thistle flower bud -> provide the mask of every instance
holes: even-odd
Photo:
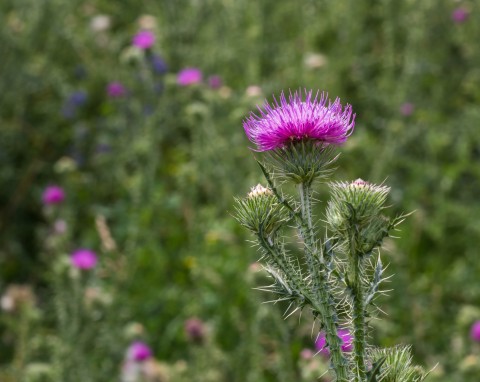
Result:
[[[236,199],[236,213],[235,217],[239,223],[247,228],[255,234],[262,233],[268,236],[277,231],[281,226],[289,217],[288,211],[278,201],[271,189],[263,187],[259,184],[252,188],[245,199]]]
[[[391,226],[390,219],[380,215],[389,192],[390,188],[386,186],[372,184],[360,179],[358,179],[350,183],[346,182],[340,182],[331,184],[332,197],[328,204],[327,211],[327,220],[329,225],[335,236],[342,241],[348,237],[354,232],[356,239],[356,245],[359,253],[367,253],[380,244],[384,237],[386,237]]]

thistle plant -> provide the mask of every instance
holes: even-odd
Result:
[[[332,103],[326,93],[292,92],[287,98],[283,92],[279,98],[259,109],[259,114],[252,113],[244,121],[245,134],[255,146],[254,150],[266,156],[258,162],[267,183],[266,187],[258,184],[244,199],[236,199],[236,219],[254,235],[267,271],[273,279],[273,284],[264,288],[276,294],[278,301],[289,302],[286,315],[298,310],[309,309],[320,324],[331,366],[337,382],[396,381],[414,382],[424,380],[427,374],[422,369],[411,365],[410,347],[375,350],[368,342],[369,320],[377,308],[375,298],[382,293],[381,284],[386,279],[379,251],[385,238],[390,236],[405,216],[389,217],[384,214],[386,200],[390,189],[384,185],[376,185],[359,179],[352,182],[330,183],[330,195],[324,219],[315,218],[312,212],[318,185],[324,184],[333,171],[332,166],[338,155],[335,150],[347,140],[354,129],[355,116],[350,105],[343,106],[338,98]],[[303,249],[299,256],[288,249],[286,236],[292,226],[296,229]],[[281,187],[289,183],[296,187],[297,195],[288,195]],[[345,333],[351,333],[352,345],[344,346]],[[320,224],[325,221],[325,236],[320,234]],[[345,351],[347,346],[351,353]]]

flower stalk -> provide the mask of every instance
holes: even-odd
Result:
[[[323,242],[316,231],[317,223],[312,213],[314,202],[312,195],[318,179],[326,179],[332,172],[329,166],[337,157],[334,153],[335,146],[344,143],[353,130],[355,116],[350,105],[343,107],[338,98],[332,103],[324,93],[313,96],[310,90],[303,98],[301,93],[290,94],[289,99],[283,94],[272,105],[266,104],[259,115],[251,114],[244,122],[245,133],[259,152],[268,152],[266,164],[258,162],[269,187],[255,186],[245,199],[236,199],[236,219],[254,234],[262,253],[262,258],[267,264],[266,269],[274,281],[273,285],[262,288],[276,294],[279,301],[291,302],[286,312],[310,308],[315,319],[319,320],[324,333],[320,333],[323,344],[321,354],[329,354],[336,382],[365,382],[376,381],[388,372],[397,380],[405,380],[397,367],[394,371],[387,369],[397,362],[407,365],[405,369],[410,374],[409,347],[385,352],[375,352],[366,342],[368,308],[380,292],[379,285],[384,280],[382,263],[379,256],[375,265],[368,259],[381,245],[384,238],[403,220],[402,216],[392,220],[382,215],[389,188],[382,185],[378,186],[361,180],[331,184],[331,198],[327,206],[326,220],[329,236]],[[302,256],[298,257],[286,251],[282,236],[285,225],[295,226],[303,243]],[[297,196],[286,196],[276,185],[278,179],[278,184],[289,182],[297,188]],[[419,370],[419,382],[427,376],[416,367],[415,374]],[[300,258],[306,264],[305,269],[301,267]]]

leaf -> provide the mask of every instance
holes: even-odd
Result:
[[[378,382],[377,377],[381,371],[381,367],[386,360],[387,357],[383,356],[385,357],[382,357],[374,363],[371,370],[367,372],[367,382]]]

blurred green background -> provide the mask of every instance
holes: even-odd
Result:
[[[256,264],[257,255],[247,236],[231,216],[233,197],[244,194],[262,178],[242,128],[242,119],[267,97],[289,89],[320,89],[351,104],[357,115],[355,132],[342,149],[334,180],[364,179],[391,186],[392,213],[416,211],[403,224],[399,239],[389,241],[383,255],[393,276],[381,308],[389,315],[372,322],[372,343],[382,346],[411,342],[416,362],[434,370],[431,381],[478,381],[480,377],[480,346],[469,337],[470,326],[480,318],[480,269],[478,246],[480,234],[480,48],[479,3],[475,1],[431,0],[258,1],[238,0],[160,0],[156,1],[2,0],[0,10],[0,291],[3,295],[0,323],[0,381],[120,381],[125,350],[132,339],[141,338],[153,348],[155,359],[141,381],[315,381],[329,365],[319,356],[306,360],[301,349],[313,349],[310,317],[283,319],[283,306],[261,304],[271,297],[253,288],[269,282]],[[101,264],[93,273],[72,274],[68,264],[68,253],[81,246],[96,250]],[[59,184],[66,191],[66,202],[51,209],[42,205],[41,196],[46,185]],[[132,47],[132,37],[141,29],[153,30],[157,41],[148,53]],[[205,81],[191,86],[178,86],[176,74],[189,66],[201,69]],[[194,316],[204,324],[201,344],[191,340],[184,324]],[[128,93],[118,98],[109,97],[105,88],[113,81],[123,84]],[[210,75],[222,78],[222,87],[209,86]],[[60,234],[54,227],[58,221],[66,222],[66,231]],[[328,196],[324,186],[318,197],[325,202]],[[457,9],[465,10],[464,19],[454,16]]]

